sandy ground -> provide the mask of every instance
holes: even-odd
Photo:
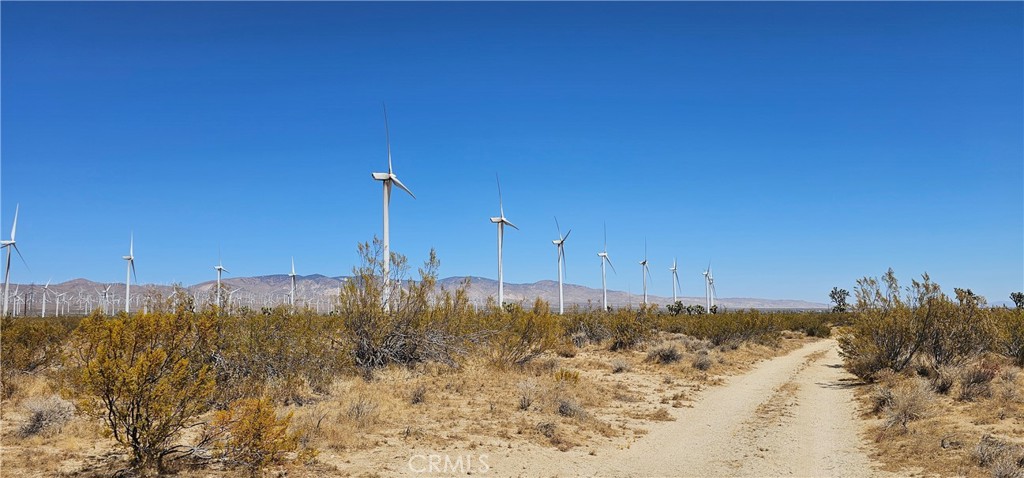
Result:
[[[441,452],[415,449],[382,461],[390,463],[381,471],[388,475],[419,476],[608,476],[641,477],[718,476],[885,476],[877,470],[865,452],[868,446],[861,438],[862,423],[857,417],[851,386],[853,377],[842,369],[837,344],[833,339],[809,344],[787,355],[760,363],[748,373],[726,379],[725,383],[705,390],[690,407],[671,410],[675,420],[653,424],[646,435],[624,448],[599,447],[579,448],[564,452],[541,448],[510,449],[506,451],[448,449]]]

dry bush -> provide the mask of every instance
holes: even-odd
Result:
[[[58,431],[74,416],[75,408],[72,403],[56,395],[52,395],[44,399],[36,398],[27,399],[22,405],[29,413],[29,419],[18,431],[19,437],[23,438],[43,433]]]
[[[559,415],[571,418],[575,418],[582,419],[588,417],[583,407],[576,399],[564,397],[559,399],[557,405],[557,412]]]
[[[10,398],[16,390],[15,376],[34,373],[58,362],[61,357],[61,349],[71,332],[77,325],[78,319],[63,318],[57,319],[12,318],[7,317],[0,320],[0,399]]]
[[[426,401],[426,393],[427,389],[424,384],[419,384],[411,391],[409,400],[410,404],[415,405],[423,403]]]
[[[482,316],[478,319],[481,324],[477,327],[488,336],[485,353],[489,354],[492,364],[499,367],[504,367],[522,365],[555,346],[563,335],[558,316],[550,313],[547,303],[538,299],[530,312],[518,307],[512,307],[510,311],[503,311]]]
[[[1016,309],[1014,310],[1004,308],[1000,309],[992,309],[989,311],[993,316],[992,322],[995,324],[996,330],[995,334],[997,347],[999,352],[1012,358],[1017,366],[1024,367],[1024,309]]]
[[[698,370],[705,371],[709,370],[713,364],[713,363],[707,351],[706,350],[702,350],[695,356],[691,364],[693,368]]]
[[[663,364],[668,364],[677,362],[682,359],[682,355],[675,345],[664,343],[650,350],[645,361]]]
[[[628,372],[632,370],[632,365],[627,361],[619,359],[611,360],[611,364],[612,373],[619,373]]]
[[[648,339],[652,335],[653,323],[651,316],[653,310],[643,306],[639,310],[625,309],[619,309],[608,314],[606,318],[611,342],[608,349],[615,351],[631,349]]]
[[[212,426],[225,431],[225,435],[218,445],[219,454],[229,465],[242,466],[254,474],[267,465],[282,461],[286,453],[293,452],[297,449],[299,438],[295,433],[289,433],[288,430],[292,417],[291,413],[278,420],[273,404],[268,398],[247,398],[234,401],[227,410],[216,412]]]
[[[931,410],[934,397],[927,382],[918,378],[900,381],[892,389],[891,401],[881,410],[885,419],[883,427],[888,430],[899,426],[901,431],[907,431],[908,423],[925,417]]]
[[[518,408],[521,410],[529,410],[530,407],[538,397],[540,392],[538,384],[533,379],[528,379],[518,383],[517,388],[519,395]]]
[[[376,422],[379,418],[378,403],[370,397],[363,395],[359,395],[350,402],[346,411],[346,416],[361,427],[366,427]]]
[[[989,468],[993,477],[1006,478],[1024,476],[1024,446],[1008,442],[994,437],[989,434],[984,434],[972,453],[972,456],[978,465],[984,468]]]
[[[929,378],[933,391],[940,394],[945,395],[951,390],[961,372],[959,369],[951,366],[939,366]]]
[[[960,383],[960,392],[957,398],[961,401],[973,401],[977,398],[991,396],[991,383],[998,373],[998,367],[995,363],[984,361],[965,367],[961,371],[959,379]]]

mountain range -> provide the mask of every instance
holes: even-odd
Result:
[[[49,285],[47,299],[51,315],[59,296],[65,313],[82,313],[104,304],[114,310],[123,309],[124,283],[101,283],[79,278],[62,283]],[[290,284],[290,276],[283,274],[248,277],[235,277],[222,280],[224,287],[232,292],[232,303],[257,307],[287,303]],[[347,277],[342,276],[332,277],[317,274],[296,277],[296,302],[326,311]],[[505,283],[505,302],[521,302],[528,306],[538,297],[557,307],[558,285],[556,281],[544,280],[532,283]],[[730,297],[717,299],[716,304],[725,309],[828,309],[827,304],[798,300]],[[450,277],[438,280],[438,286],[453,291],[468,280],[468,297],[472,304],[483,305],[490,298],[496,296],[497,281],[482,277]],[[601,307],[602,290],[566,283],[563,287],[565,305]],[[17,290],[17,299],[12,299],[24,314],[24,302],[28,302],[29,312],[41,312],[42,306],[43,286],[38,284],[11,284],[12,297]],[[145,297],[157,295],[167,297],[173,289],[171,285],[146,284],[140,285],[132,284],[132,308],[141,307]],[[608,290],[609,304],[614,307],[637,306],[642,302],[642,293]],[[216,282],[208,281],[184,287],[200,302],[212,300]],[[648,302],[663,306],[671,304],[671,297],[648,295]],[[704,305],[704,297],[678,297],[686,305]]]

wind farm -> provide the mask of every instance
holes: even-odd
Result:
[[[1017,476],[1023,473],[1024,371],[1024,53],[1024,5],[1012,2],[834,3],[141,2],[4,2],[2,140],[0,146],[0,265],[4,273],[0,325],[0,453],[3,476],[142,476],[219,477],[466,476]]]

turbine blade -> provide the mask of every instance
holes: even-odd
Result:
[[[130,238],[130,249],[129,256],[134,257],[133,250],[133,233],[131,233]]]
[[[386,133],[386,139],[388,162],[388,173],[393,174],[390,144],[389,128],[387,115],[386,104],[382,103],[385,123]]]
[[[571,233],[571,228],[566,234],[564,238],[562,238],[563,243],[568,238]]]
[[[23,264],[31,274],[31,270],[21,253],[19,249],[17,248],[16,244],[13,243],[9,246],[13,248],[21,260]],[[11,261],[8,261],[8,268],[9,266],[9,262]]]
[[[18,215],[18,213],[20,208],[20,204],[16,204],[16,211],[14,217],[14,219],[11,232],[11,239],[9,239],[13,242],[15,241],[15,237]]]
[[[392,175],[391,179],[398,187],[406,192],[415,199],[416,197],[396,176]]]
[[[557,220],[557,216],[555,216],[554,219],[556,223],[556,228],[558,232],[560,241],[562,239],[562,235],[560,231],[560,227],[558,222]]]
[[[496,178],[497,186],[499,197],[499,205],[500,215],[503,219],[504,218],[503,207],[502,195],[500,185],[500,178],[499,180],[498,175],[496,172]]]
[[[294,257],[292,257],[291,262],[291,275],[295,275],[295,268],[294,261]]]
[[[134,259],[133,259],[129,261],[130,263],[132,274],[137,285],[138,281],[137,277],[134,263]]]
[[[518,230],[520,229],[508,220],[503,220],[503,221],[505,224],[510,226]]]
[[[609,256],[606,255],[605,258],[608,262],[609,266],[611,266],[612,269],[615,274],[617,275],[617,271],[615,269],[611,261]]]

